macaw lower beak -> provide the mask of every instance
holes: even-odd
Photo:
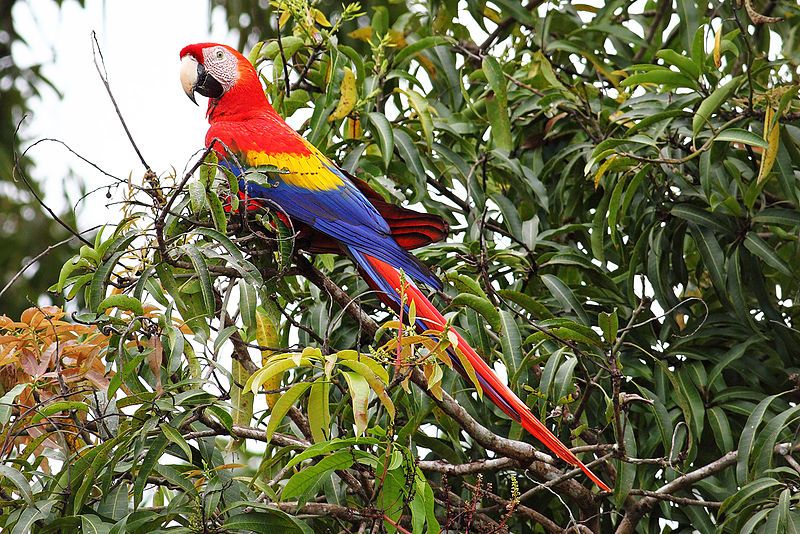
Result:
[[[203,65],[190,55],[186,55],[181,59],[180,79],[184,91],[191,101],[197,104],[194,94],[196,92],[208,98],[217,99],[223,95],[224,89],[220,82],[208,73]]]

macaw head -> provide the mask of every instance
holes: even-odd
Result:
[[[188,97],[196,104],[195,93],[210,98],[209,110],[219,104],[246,104],[253,105],[265,98],[258,75],[249,60],[236,50],[226,45],[214,43],[199,43],[186,46],[180,52],[181,63],[180,78],[183,89]]]

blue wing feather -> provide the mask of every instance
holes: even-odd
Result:
[[[361,252],[380,259],[396,268],[401,269],[412,279],[437,289],[441,288],[441,282],[411,254],[400,246],[391,235],[390,227],[377,210],[348,178],[334,167],[328,169],[343,178],[343,186],[329,190],[311,190],[289,184],[281,180],[279,175],[274,181],[275,187],[267,187],[251,182],[240,181],[240,187],[245,188],[250,197],[268,199],[278,204],[287,215],[331,236],[346,245],[347,250]],[[238,175],[238,170],[228,165],[232,172]]]

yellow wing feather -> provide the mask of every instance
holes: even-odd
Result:
[[[269,165],[290,171],[289,173],[281,175],[281,180],[289,185],[310,190],[328,191],[340,188],[344,185],[343,179],[332,171],[333,163],[311,144],[306,142],[310,154],[282,153],[266,153],[259,151],[248,151],[246,155],[247,165],[253,167]]]

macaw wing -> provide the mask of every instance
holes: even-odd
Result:
[[[388,202],[366,182],[345,172],[344,173],[375,208],[389,225],[392,237],[404,250],[411,250],[444,240],[449,232],[449,226],[443,218],[437,215],[413,210]],[[295,229],[298,234],[296,243],[299,248],[314,253],[341,253],[340,243],[332,237],[314,229],[306,224],[296,220]],[[247,211],[261,210],[266,207],[263,200],[246,196],[241,190],[239,196]],[[226,203],[226,210],[230,212],[231,206]]]
[[[293,219],[305,223],[314,229],[330,236],[351,249],[379,258],[398,269],[402,269],[408,276],[436,288],[442,286],[430,270],[399,245],[392,236],[390,226],[378,211],[349,178],[310,144],[309,154],[285,153],[269,153],[258,151],[248,151],[243,158],[249,167],[271,165],[289,172],[277,176],[271,184],[255,183],[246,179],[244,186],[250,196],[268,199],[278,204],[283,211]]]

